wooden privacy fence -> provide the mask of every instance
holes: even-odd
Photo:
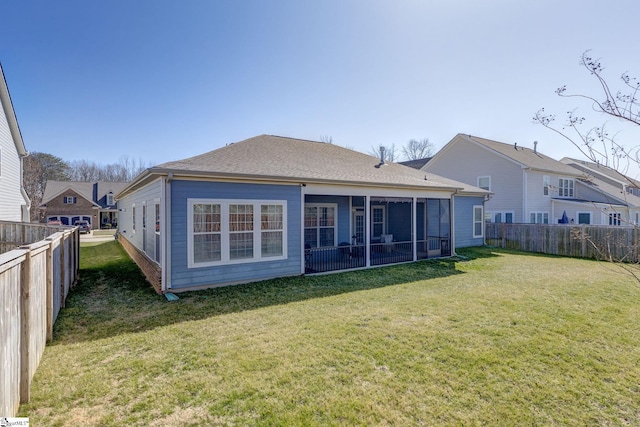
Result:
[[[2,369],[0,373],[0,417],[12,417],[17,413],[20,403],[29,402],[31,381],[42,356],[46,343],[52,339],[53,326],[71,288],[77,279],[79,266],[79,232],[77,227],[57,232],[37,242],[22,245],[16,249],[0,254],[0,362]]]
[[[638,227],[632,227],[588,225],[534,224],[486,223],[486,244],[511,249],[532,252],[604,260],[628,262],[635,262],[638,258]]]

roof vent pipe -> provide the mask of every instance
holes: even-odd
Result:
[[[514,149],[517,150],[518,149],[517,144],[517,142],[515,142],[514,145]]]
[[[383,165],[385,164],[385,147],[381,145],[379,148],[380,154],[380,164]]]
[[[534,153],[537,153],[537,149],[538,141],[534,141]]]

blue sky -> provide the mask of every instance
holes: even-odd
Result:
[[[541,106],[559,115],[579,105],[586,115],[589,106],[555,96],[554,89],[564,84],[578,92],[596,93],[598,87],[579,66],[580,55],[588,48],[607,65],[606,73],[614,83],[623,71],[640,74],[635,47],[640,31],[627,17],[636,15],[637,3],[626,0],[611,2],[584,0],[543,0],[532,2],[505,0],[472,1],[468,0],[429,1],[277,0],[269,1],[159,0],[59,1],[5,0],[0,3],[0,56],[27,150],[54,154],[66,160],[88,160],[103,164],[117,162],[122,155],[151,164],[186,158],[263,133],[316,140],[329,135],[335,144],[366,152],[380,144],[401,146],[411,139],[428,138],[439,149],[459,132],[531,147],[537,139],[540,151],[555,157],[581,155],[566,142],[540,125],[533,124],[532,117]],[[620,126],[619,141],[631,146],[636,139],[629,126]],[[605,118],[594,117],[590,124],[600,125]]]

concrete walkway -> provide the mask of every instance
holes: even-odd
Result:
[[[89,233],[85,234],[80,234],[80,242],[98,242],[111,241],[115,239],[115,235],[101,235],[103,234],[94,235],[94,231],[93,230]]]

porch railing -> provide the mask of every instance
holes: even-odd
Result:
[[[350,245],[346,243],[335,247],[305,248],[305,270],[307,274],[366,267],[366,245]],[[402,242],[375,243],[370,244],[370,265],[374,266],[413,261],[413,241],[404,241]],[[417,259],[424,259],[451,255],[450,242],[449,238],[431,236],[424,240],[416,241],[417,253]]]
[[[305,273],[316,273],[340,270],[364,267],[366,265],[365,254],[365,245],[342,245],[335,247],[311,248],[305,248]]]

